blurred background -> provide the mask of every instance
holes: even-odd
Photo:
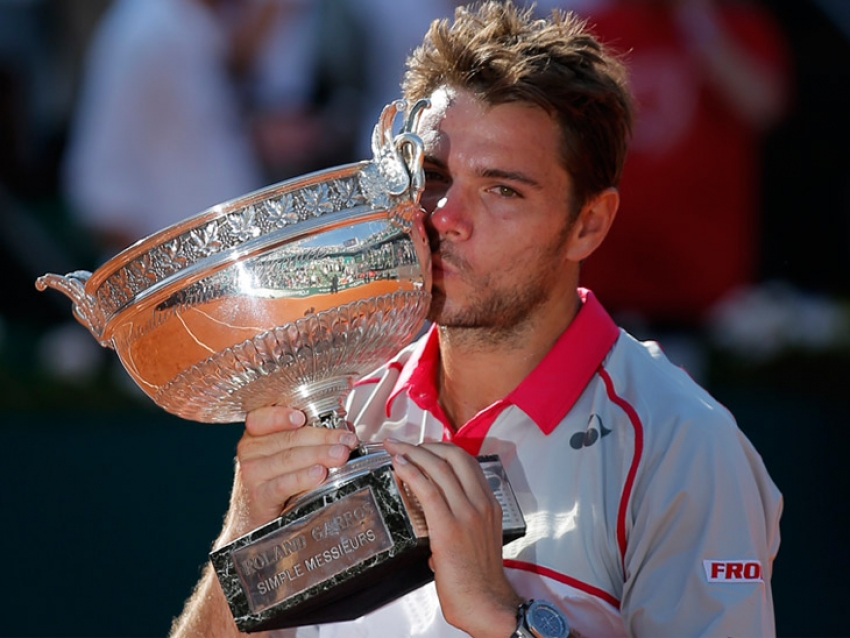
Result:
[[[440,0],[0,0],[0,419],[0,520],[5,572],[0,591],[0,636],[165,636],[198,577],[227,505],[234,453],[241,426],[195,424],[164,414],[131,384],[115,356],[72,319],[70,301],[54,291],[38,294],[33,283],[42,273],[92,269],[140,237],[231,197],[302,173],[372,156],[367,141],[382,106],[398,96],[403,60],[433,18],[450,14],[456,2]],[[779,636],[847,636],[841,605],[850,597],[848,535],[850,390],[850,3],[843,0],[570,0],[538,2],[538,11],[561,5],[589,18],[599,36],[626,51],[639,110],[634,144],[623,176],[623,207],[607,244],[587,265],[585,279],[622,324],[640,337],[654,339],[735,414],[785,496],[782,543],[773,578]]]

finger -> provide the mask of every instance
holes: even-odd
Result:
[[[253,410],[247,414],[245,423],[246,429],[252,436],[261,436],[275,432],[299,428],[306,423],[306,418],[303,412],[291,408],[280,406],[270,406]]]
[[[444,493],[439,485],[433,481],[414,463],[405,454],[397,452],[392,454],[393,466],[397,476],[411,491],[422,507],[426,520],[434,522],[436,517],[451,517],[452,513]]]
[[[339,467],[345,464],[349,458],[351,450],[350,446],[339,443],[311,445],[291,447],[262,459],[261,466],[266,474],[263,479],[267,480],[273,476],[301,470],[314,465],[321,465],[327,468],[334,467]]]
[[[479,512],[492,509],[496,500],[476,459],[454,444],[446,443],[430,443],[413,445],[390,439],[384,445],[391,454],[400,454],[415,465],[432,481],[437,484],[445,499],[449,504],[454,514],[459,514],[471,504]]]
[[[307,432],[317,428],[306,428],[292,432],[278,433],[261,437],[253,437],[246,433],[237,445],[237,458],[249,484],[256,484],[269,481],[286,474],[303,471],[312,466],[320,465],[326,468],[342,466],[348,460],[351,450],[357,445],[357,437],[352,433],[344,431],[340,432],[325,431]]]
[[[257,488],[257,495],[261,502],[275,503],[278,511],[282,509],[286,503],[292,496],[317,488],[327,478],[328,470],[324,465],[316,464],[295,472],[291,472],[276,476],[272,479],[259,484]]]
[[[480,464],[476,458],[455,444],[433,442],[435,443],[425,443],[420,446],[446,461],[452,468],[455,475],[468,494],[477,494],[481,496],[492,496],[492,491]]]
[[[238,471],[250,504],[252,515],[265,519],[278,515],[289,499],[295,495],[318,487],[327,477],[329,468],[344,465],[349,458],[350,448],[342,444],[287,447],[273,454],[264,454],[253,451],[246,453],[241,441],[238,456]],[[283,432],[256,438],[253,440],[267,443],[290,433]],[[253,439],[246,432],[242,441]],[[352,433],[345,433],[351,437],[357,439]]]
[[[277,431],[272,431],[267,434],[254,435],[246,426],[246,431],[237,446],[237,455],[241,460],[276,455],[291,449],[301,447],[342,445],[351,450],[358,446],[359,440],[355,434],[345,429],[306,427]],[[281,414],[273,415],[258,415],[258,418],[275,421],[280,419]],[[261,430],[269,424],[264,422],[257,427]]]

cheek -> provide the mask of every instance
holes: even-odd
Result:
[[[499,233],[482,242],[487,261],[494,272],[504,272],[511,276],[521,276],[523,271],[538,270],[544,273],[553,273],[560,272],[566,262],[566,244],[565,229],[561,227],[556,228],[551,225],[506,224]]]

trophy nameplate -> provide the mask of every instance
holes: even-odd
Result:
[[[379,465],[291,509],[279,518],[213,552],[211,558],[238,628],[245,632],[353,620],[431,581],[434,576],[428,565],[429,551],[427,528],[420,506],[396,478],[386,454],[377,453],[373,462]],[[479,463],[503,511],[503,542],[507,543],[525,534],[525,522],[498,456],[479,456]]]

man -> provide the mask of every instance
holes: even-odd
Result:
[[[428,524],[434,582],[356,621],[298,629],[298,636],[512,636],[530,598],[554,604],[576,635],[768,635],[774,632],[769,578],[777,546],[781,498],[758,457],[729,414],[650,343],[640,343],[617,328],[591,292],[578,288],[580,264],[602,243],[618,208],[617,184],[625,154],[632,112],[622,67],[573,16],[558,14],[543,22],[507,3],[490,2],[456,13],[454,24],[435,22],[409,63],[403,89],[407,99],[431,98],[418,130],[425,144],[426,190],[422,199],[433,257],[432,329],[383,368],[362,381],[350,396],[349,414],[363,439],[384,440],[398,474],[421,502]],[[216,547],[276,517],[289,496],[319,486],[329,467],[342,465],[357,442],[351,433],[303,427],[303,414],[276,406],[251,413],[241,440],[231,506]],[[174,629],[174,636],[237,635],[215,575],[208,569]],[[473,455],[499,453],[528,525],[526,537],[501,548],[501,513]]]

